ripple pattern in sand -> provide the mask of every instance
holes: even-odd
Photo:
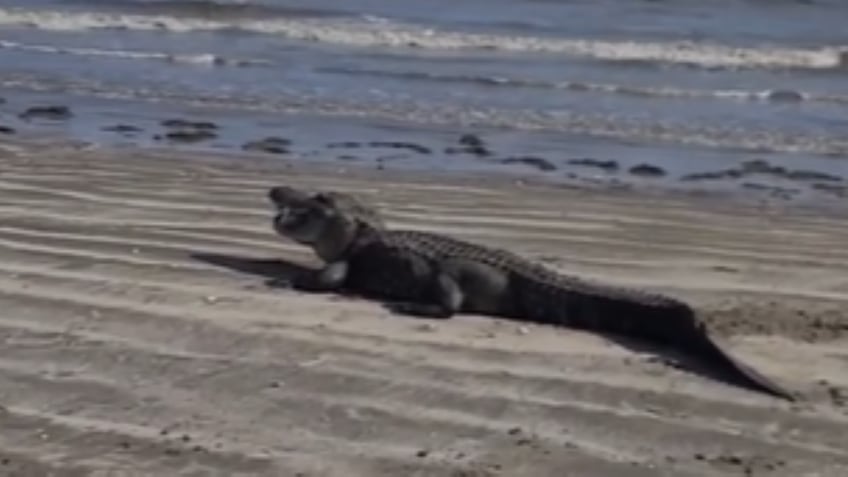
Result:
[[[0,469],[25,474],[87,475],[130,468],[142,475],[405,475],[428,476],[564,475],[632,476],[667,475],[844,475],[848,471],[847,412],[818,387],[817,379],[848,386],[839,336],[803,343],[791,329],[748,327],[732,338],[740,354],[789,386],[808,393],[811,403],[794,408],[676,370],[592,335],[468,316],[429,326],[389,314],[378,305],[361,300],[306,295],[264,286],[278,258],[314,265],[309,254],[272,236],[263,188],[292,177],[213,162],[172,162],[130,154],[117,160],[92,152],[55,154],[6,153],[0,160],[0,305]],[[758,320],[745,306],[774,300],[784,308],[814,302],[813,315],[844,306],[846,254],[836,246],[848,236],[846,222],[814,216],[767,218],[742,206],[732,214],[682,201],[582,195],[577,192],[480,186],[464,187],[415,181],[387,185],[363,177],[298,173],[297,182],[361,192],[383,206],[391,223],[453,233],[549,260],[552,266],[623,283],[654,287],[689,297],[708,311],[727,311],[727,295],[739,320]],[[245,271],[219,265],[240,261]]]

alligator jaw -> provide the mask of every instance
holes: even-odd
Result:
[[[273,219],[273,226],[276,232],[282,235],[286,235],[288,225],[290,225],[291,218],[291,214],[288,208],[279,209],[278,210]]]
[[[294,222],[295,218],[291,208],[287,206],[277,206],[276,215],[275,213],[274,219],[275,225],[281,226],[285,226],[289,225]]]

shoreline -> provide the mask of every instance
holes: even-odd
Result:
[[[455,187],[484,183],[491,186],[520,188],[540,193],[564,190],[642,200],[660,200],[692,202],[704,207],[732,212],[743,206],[748,211],[756,209],[765,213],[820,216],[829,218],[848,217],[848,203],[844,199],[825,196],[806,198],[764,195],[752,189],[741,188],[737,190],[686,187],[669,181],[628,184],[612,181],[564,181],[560,178],[530,173],[495,169],[473,170],[459,170],[431,168],[376,168],[369,164],[346,162],[335,159],[308,159],[295,155],[276,155],[262,152],[227,149],[207,149],[181,146],[173,144],[154,144],[150,145],[94,143],[59,133],[49,134],[42,131],[26,131],[2,137],[4,143],[14,148],[51,147],[59,144],[72,150],[85,150],[107,155],[111,152],[122,154],[140,154],[166,161],[210,162],[218,165],[240,169],[247,167],[272,173],[295,170],[299,173],[318,173],[332,176],[383,179],[427,184],[437,180]]]
[[[361,476],[560,475],[563,468],[581,475],[628,476],[689,475],[841,476],[848,468],[844,430],[848,422],[846,283],[848,229],[842,213],[781,204],[775,207],[665,192],[643,193],[557,186],[490,175],[455,177],[352,167],[341,173],[338,164],[282,163],[275,158],[97,146],[45,137],[35,144],[15,138],[0,147],[0,290],[0,428],[0,466],[17,473],[76,475],[131,469],[147,475],[187,475],[195,471],[247,475]],[[691,302],[737,357],[805,397],[796,406],[727,386],[672,366],[651,351],[631,349],[598,335],[476,316],[431,323],[399,317],[366,300],[297,293],[268,287],[265,281],[290,263],[315,265],[306,250],[282,241],[270,231],[266,187],[286,181],[353,192],[378,206],[391,226],[433,230],[509,249],[576,276],[664,292]]]
[[[666,190],[674,194],[722,197],[737,200],[838,211],[848,197],[848,170],[843,159],[740,149],[734,160],[727,150],[658,143],[630,143],[596,137],[583,138],[579,145],[570,145],[568,134],[540,131],[515,131],[469,126],[457,131],[440,126],[354,118],[303,114],[274,115],[266,112],[237,111],[221,105],[205,107],[185,105],[168,106],[123,99],[87,98],[65,98],[52,93],[27,93],[9,89],[6,103],[0,103],[0,124],[13,132],[0,134],[0,138],[14,140],[15,136],[37,137],[48,134],[57,138],[72,137],[96,147],[175,151],[186,156],[221,155],[239,160],[249,157],[320,168],[325,166],[380,171],[399,171],[430,176],[504,177],[527,183],[606,190],[632,190],[644,194],[662,194]],[[608,157],[596,156],[601,141]],[[324,131],[320,136],[311,131],[317,128]]]

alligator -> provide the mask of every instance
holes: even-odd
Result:
[[[476,244],[437,233],[389,229],[375,210],[349,194],[338,192],[312,192],[288,186],[275,186],[267,192],[274,207],[273,228],[282,237],[310,247],[325,264],[322,268],[296,275],[284,284],[300,291],[346,293],[379,300],[396,313],[435,319],[447,319],[458,313],[471,313],[572,328],[628,338],[676,350],[697,359],[712,369],[714,375],[724,382],[791,401],[797,400],[795,396],[755,370],[734,358],[719,345],[689,305],[675,298],[639,290],[602,284],[562,274],[508,251]]]

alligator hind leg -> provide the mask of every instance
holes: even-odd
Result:
[[[463,293],[458,284],[450,275],[443,273],[438,273],[427,296],[427,301],[413,301],[387,304],[388,308],[396,313],[426,318],[448,319],[460,310],[463,300]]]

